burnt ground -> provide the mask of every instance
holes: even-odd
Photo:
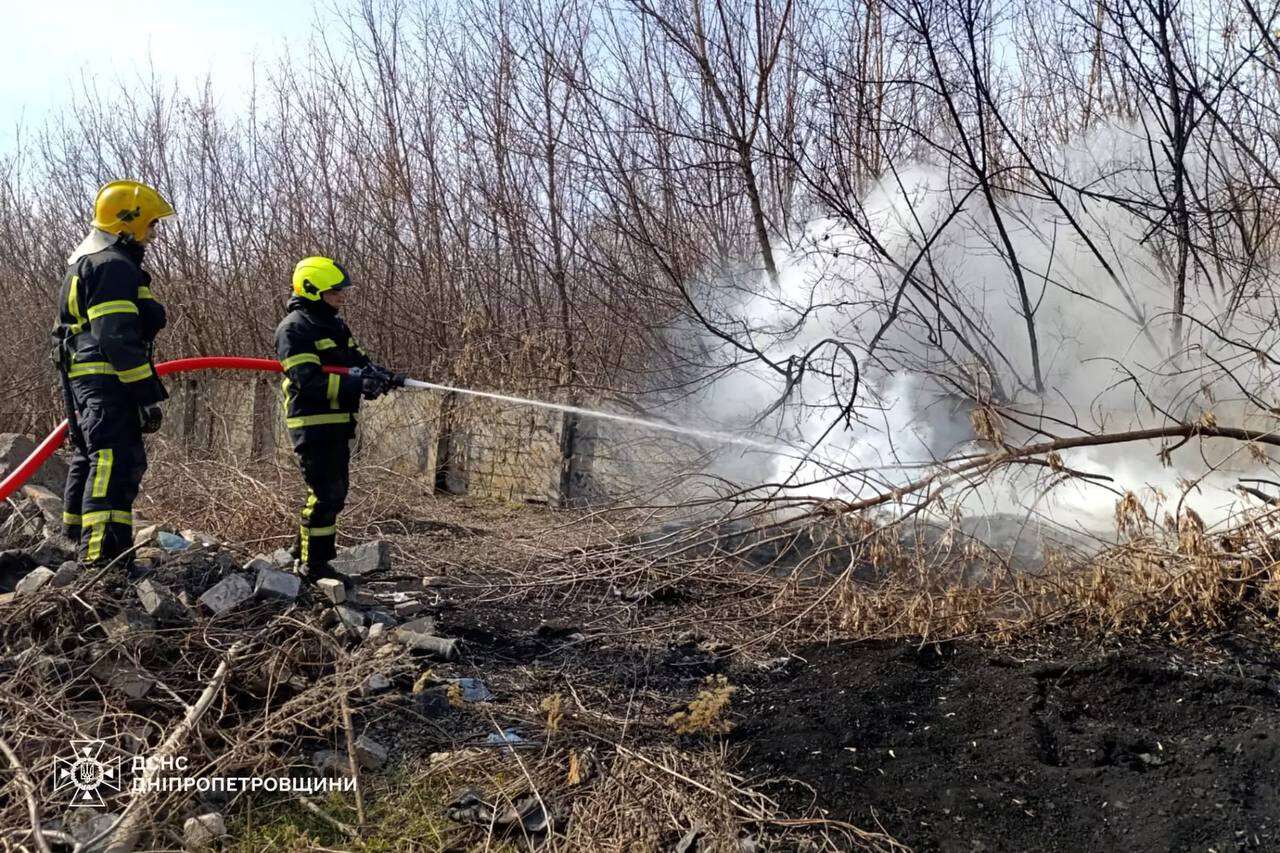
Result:
[[[451,633],[465,639],[469,654],[461,669],[486,681],[499,698],[538,697],[570,681],[582,695],[620,715],[657,721],[697,691],[707,673],[725,673],[738,689],[733,702],[732,767],[747,785],[769,796],[788,817],[819,816],[882,832],[918,851],[1280,850],[1280,656],[1262,649],[1203,650],[1195,654],[1147,644],[1105,649],[1060,644],[1036,650],[1034,660],[974,643],[854,642],[791,648],[791,663],[770,672],[697,638],[655,643],[652,637],[616,642],[598,635],[581,642],[537,626],[548,614],[516,608],[477,607],[444,619]],[[638,724],[632,737],[652,743],[670,734]],[[487,730],[485,721],[472,719],[464,734],[473,744]],[[527,719],[510,721],[522,732],[532,731]]]
[[[925,646],[855,643],[802,650],[806,664],[782,678],[753,686],[736,706],[743,720],[731,739],[746,751],[738,769],[792,812],[816,806],[832,817],[871,827],[878,821],[888,833],[917,850],[1272,850],[1280,848],[1280,704],[1278,672],[1263,655],[1235,654],[1229,662],[1194,662],[1162,650],[1132,648],[1103,654],[1086,650],[1051,662],[1022,661],[971,645]]]
[[[1035,647],[988,647],[975,642],[864,641],[754,649],[748,659],[715,639],[715,599],[691,584],[676,598],[625,605],[589,584],[571,595],[534,601],[517,595],[500,602],[460,601],[441,615],[444,632],[464,639],[466,656],[457,673],[483,678],[502,703],[536,707],[538,698],[571,683],[585,704],[635,722],[627,734],[637,744],[671,741],[662,721],[697,692],[707,674],[722,673],[738,688],[733,700],[732,770],[791,817],[822,817],[884,832],[915,851],[1280,850],[1280,652],[1271,641],[1231,635],[1205,639],[1193,650],[1158,641],[1086,644],[1074,639],[1038,638]],[[453,741],[434,740],[429,749],[455,748],[507,723],[537,738],[529,716],[502,718],[437,720]],[[761,661],[786,653],[789,664],[761,668]]]

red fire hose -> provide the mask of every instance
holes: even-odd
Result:
[[[155,368],[158,375],[163,376],[174,373],[211,369],[234,370],[256,370],[270,372],[281,372],[280,362],[271,359],[225,356],[209,356],[178,359],[157,364]],[[42,441],[28,458],[0,481],[0,500],[6,499],[26,482],[57,449],[66,438],[69,428],[68,421],[64,419],[53,432]],[[325,373],[348,374],[348,368],[337,367],[323,367]]]

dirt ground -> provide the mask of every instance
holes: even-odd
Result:
[[[746,751],[737,769],[792,811],[817,806],[832,817],[883,829],[915,850],[1273,850],[1280,847],[1280,689],[1274,655],[1240,650],[1231,658],[1193,660],[1161,649],[1080,650],[1052,661],[1022,661],[973,646],[850,643],[797,651],[806,661],[780,680],[754,685],[737,705],[743,721],[731,738]]]

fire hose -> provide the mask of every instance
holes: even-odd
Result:
[[[403,382],[403,388],[462,394],[512,405],[532,406],[571,415],[611,421],[762,450],[773,453],[790,451],[788,447],[776,441],[760,441],[731,434],[682,426],[661,421],[534,399],[416,380],[397,375]],[[279,373],[282,369],[280,362],[271,359],[231,356],[205,356],[172,360],[155,365],[156,373],[161,376],[191,371],[212,369],[229,370],[254,370]],[[0,500],[5,500],[24,484],[56,451],[68,435],[69,423],[65,418],[53,432],[42,441],[27,459],[0,481]],[[351,376],[351,368],[324,365],[323,372]]]
[[[225,356],[209,356],[178,359],[155,364],[156,373],[161,376],[177,373],[210,369],[233,370],[254,370],[280,373],[282,369],[280,362],[272,359]],[[22,463],[0,481],[0,500],[5,500],[16,491],[49,459],[65,440],[69,430],[69,422],[65,418],[36,448]],[[347,375],[349,368],[327,366],[322,369],[327,373]]]

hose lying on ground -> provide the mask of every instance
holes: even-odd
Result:
[[[228,356],[208,356],[178,359],[160,363],[155,366],[156,373],[161,376],[170,374],[209,369],[232,370],[255,370],[269,372],[282,372],[281,363],[271,359]],[[70,425],[65,418],[37,447],[22,463],[0,481],[0,500],[5,500],[22,486],[53,454],[66,438]],[[322,369],[327,373],[348,374],[348,368],[327,366]]]

